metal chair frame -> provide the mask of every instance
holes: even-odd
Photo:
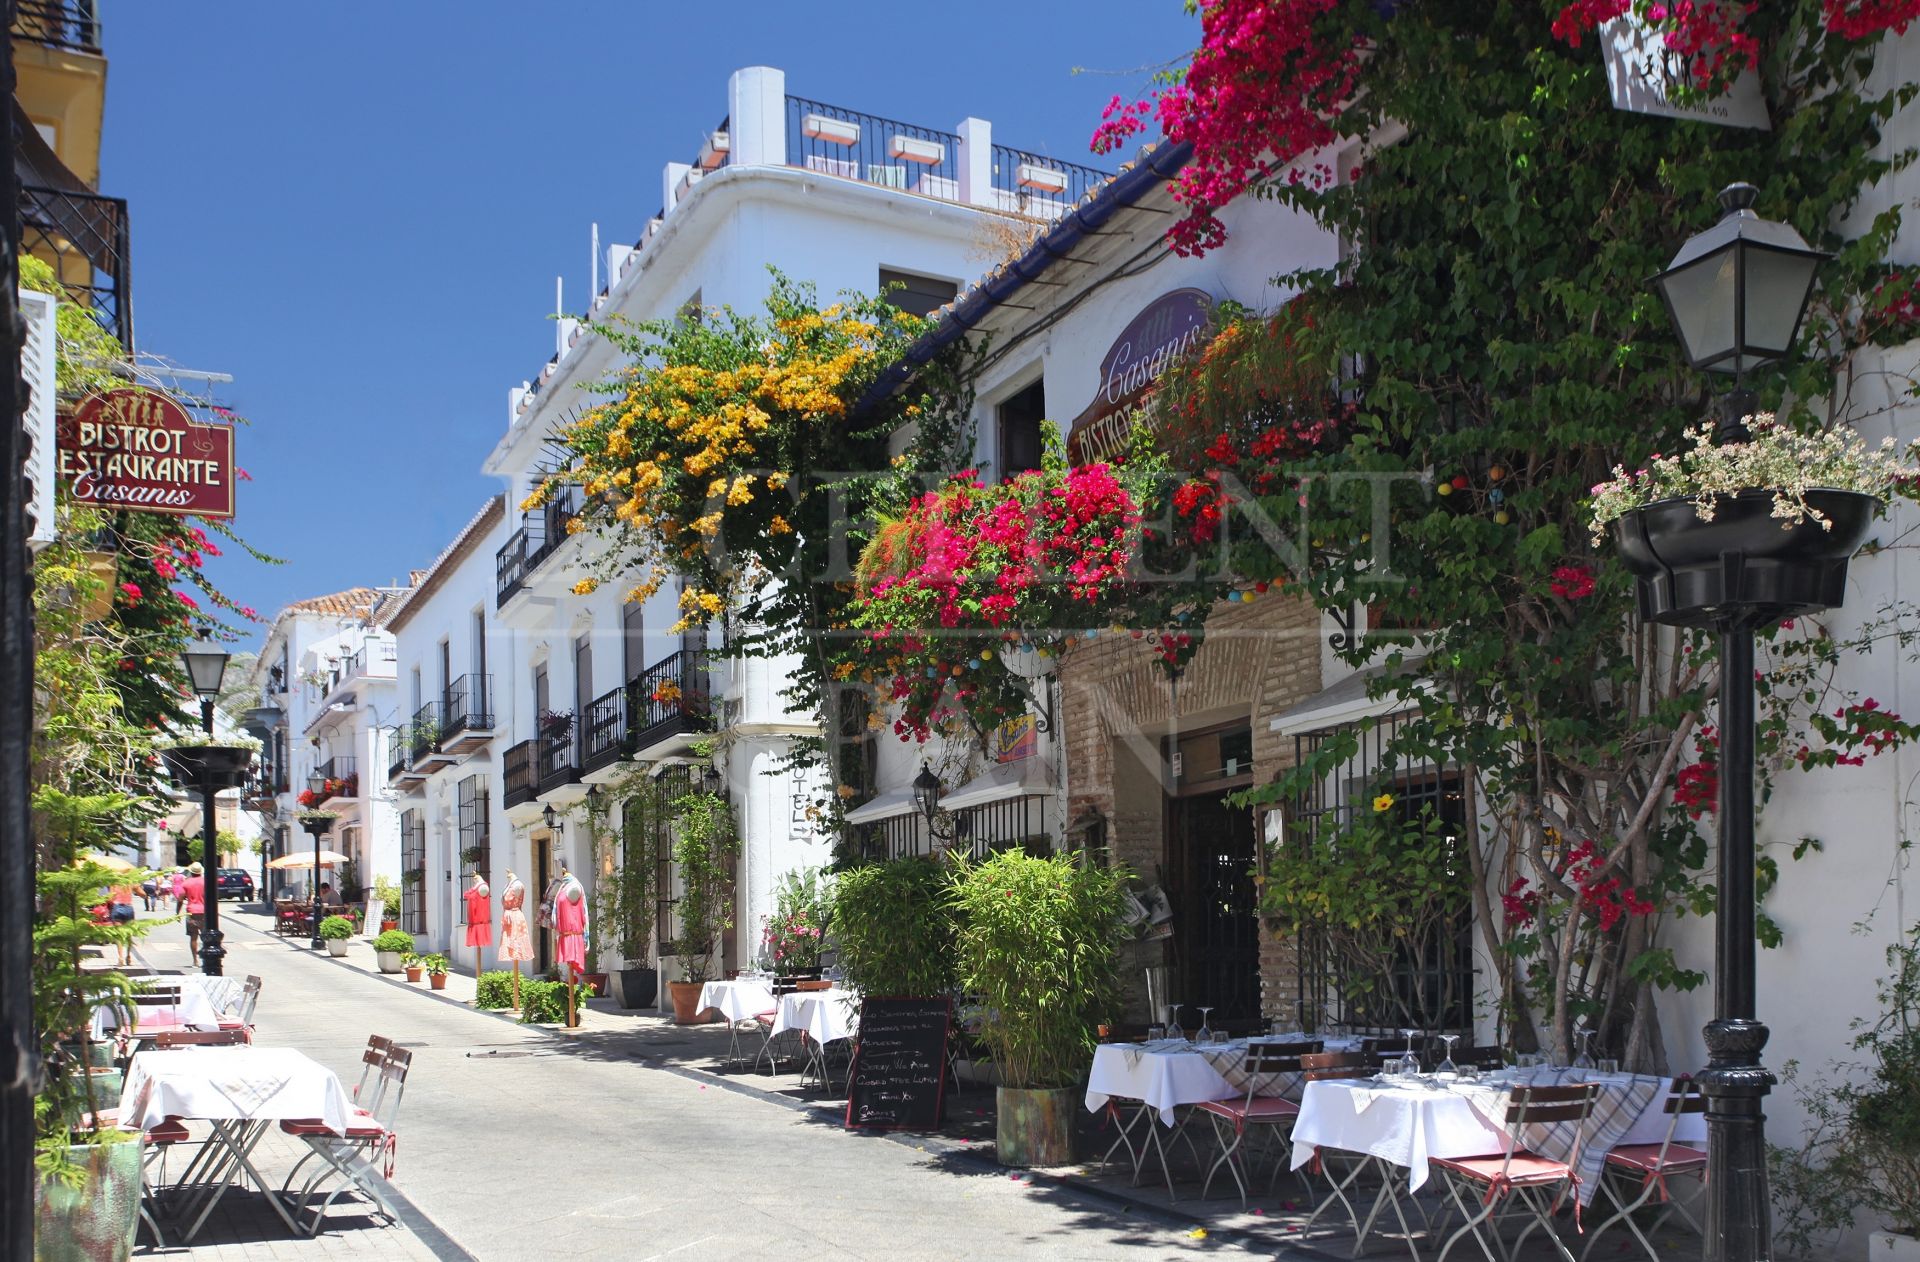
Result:
[[[1592,1231],[1580,1260],[1586,1262],[1601,1236],[1617,1223],[1624,1223],[1653,1262],[1661,1262],[1659,1253],[1633,1216],[1658,1192],[1665,1207],[1648,1230],[1658,1231],[1676,1212],[1698,1236],[1703,1234],[1701,1223],[1667,1192],[1665,1179],[1675,1176],[1697,1179],[1704,1186],[1706,1171],[1705,1161],[1679,1163],[1670,1171],[1668,1159],[1681,1116],[1706,1112],[1706,1100],[1697,1083],[1685,1075],[1675,1079],[1663,1106],[1669,1121],[1652,1170],[1616,1161],[1611,1152],[1603,1165],[1599,1189],[1613,1204],[1617,1211]],[[1627,1176],[1639,1177],[1641,1185],[1635,1190]],[[1624,1192],[1615,1182],[1626,1184]]]
[[[1464,1236],[1472,1235],[1488,1262],[1504,1262],[1505,1258],[1516,1256],[1533,1230],[1542,1226],[1565,1262],[1577,1262],[1555,1230],[1551,1220],[1567,1190],[1576,1186],[1581,1141],[1577,1127],[1572,1153],[1563,1161],[1541,1157],[1521,1146],[1519,1129],[1530,1124],[1584,1122],[1592,1111],[1601,1089],[1597,1083],[1557,1086],[1522,1086],[1514,1088],[1504,1119],[1509,1140],[1503,1152],[1472,1159],[1437,1159],[1434,1163],[1445,1180],[1448,1193],[1465,1222],[1447,1239],[1436,1262],[1444,1262],[1453,1248]],[[1532,1219],[1508,1248],[1496,1234],[1491,1244],[1481,1228],[1507,1202],[1518,1202]],[[1516,1157],[1560,1166],[1562,1172],[1556,1179],[1513,1182],[1512,1175]],[[1489,1179],[1458,1168],[1463,1160],[1485,1161],[1495,1156],[1501,1159],[1500,1171]],[[1486,1187],[1477,1210],[1462,1195],[1469,1186]],[[1493,1244],[1501,1245],[1497,1256]]]
[[[1214,1176],[1224,1164],[1237,1185],[1244,1210],[1246,1206],[1250,1173],[1241,1152],[1250,1132],[1266,1132],[1279,1140],[1268,1190],[1276,1182],[1290,1147],[1289,1136],[1293,1122],[1298,1117],[1298,1105],[1284,1101],[1268,1115],[1255,1114],[1255,1099],[1275,1099],[1256,1095],[1260,1085],[1278,1075],[1303,1073],[1302,1057],[1320,1053],[1324,1045],[1321,1041],[1283,1042],[1271,1040],[1249,1040],[1244,1070],[1248,1074],[1246,1094],[1235,1109],[1230,1100],[1199,1104],[1196,1110],[1209,1116],[1223,1151],[1208,1168],[1201,1195],[1206,1200]]]

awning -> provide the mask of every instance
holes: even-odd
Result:
[[[901,816],[920,814],[920,809],[914,798],[912,789],[908,787],[883,793],[866,803],[847,812],[845,822],[852,824],[867,824]]]
[[[1269,729],[1282,735],[1295,735],[1381,715],[1406,708],[1408,703],[1392,692],[1377,698],[1368,696],[1373,682],[1388,672],[1385,663],[1361,669],[1271,718]],[[1426,658],[1422,656],[1401,663],[1399,674],[1417,676]]]
[[[951,812],[1025,797],[1050,795],[1055,789],[1054,779],[1045,760],[1036,756],[997,765],[940,799],[942,808]]]

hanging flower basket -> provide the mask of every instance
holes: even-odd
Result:
[[[1849,560],[1866,535],[1880,499],[1860,492],[1812,488],[1804,493],[1807,505],[1820,515],[1784,523],[1775,514],[1775,496],[1771,490],[1751,490],[1715,497],[1710,519],[1703,519],[1695,503],[1687,499],[1663,499],[1623,513],[1610,526],[1619,557],[1636,579],[1640,615],[1647,620],[1677,626],[1713,626],[1742,613],[1753,626],[1842,604]]]
[[[182,789],[217,791],[241,787],[245,782],[256,751],[252,747],[213,745],[181,745],[160,749],[160,753],[175,784]]]

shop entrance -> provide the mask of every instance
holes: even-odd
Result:
[[[1166,879],[1173,916],[1173,970],[1178,980],[1175,995],[1184,1007],[1179,1017],[1190,1026],[1199,1024],[1198,1006],[1209,1006],[1211,1023],[1256,1024],[1260,1016],[1259,930],[1257,888],[1253,880],[1256,838],[1252,809],[1228,805],[1227,797],[1252,784],[1250,728],[1240,724],[1180,738],[1175,794],[1168,802]]]

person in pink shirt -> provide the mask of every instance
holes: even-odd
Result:
[[[197,959],[200,952],[200,938],[204,925],[205,903],[205,887],[201,864],[193,863],[184,878],[179,878],[180,883],[175,887],[176,914],[184,908],[186,915],[185,920],[191,955]]]
[[[170,896],[177,901],[181,897],[186,877],[185,869],[176,869],[172,874],[170,880]]]

